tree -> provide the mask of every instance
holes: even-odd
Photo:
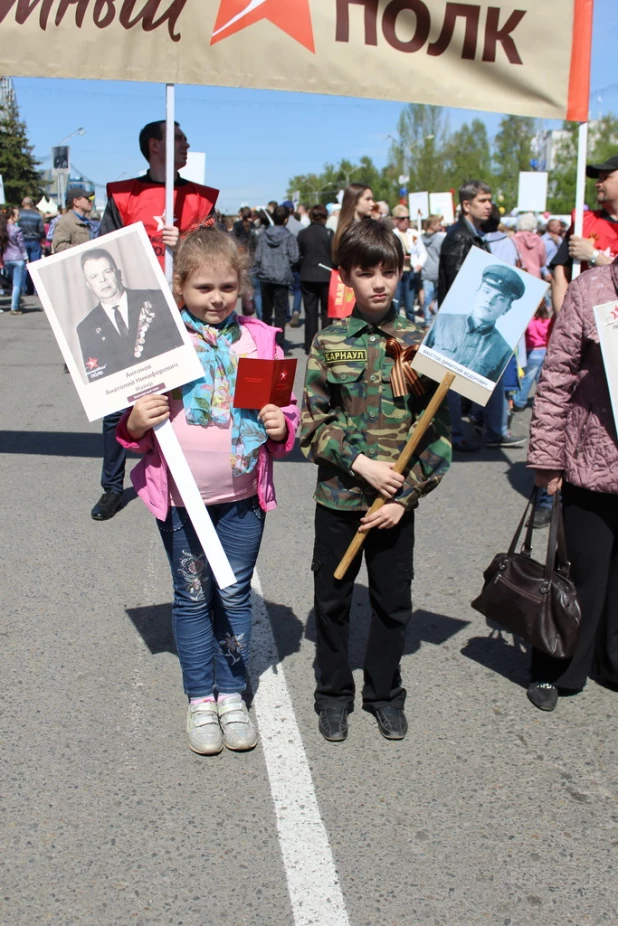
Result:
[[[360,182],[369,185],[376,199],[383,199],[390,203],[394,198],[394,189],[389,178],[384,170],[380,171],[368,156],[363,156],[358,163],[344,158],[336,165],[326,163],[321,174],[298,175],[288,180],[287,195],[292,198],[296,192],[300,192],[300,201],[312,205],[319,203],[325,204],[335,200],[339,191],[344,189],[351,182]]]
[[[442,153],[448,135],[448,125],[442,107],[419,104],[408,104],[401,112],[397,126],[397,138],[393,139],[389,159],[397,174],[409,176],[408,189],[412,191],[441,191],[447,188]]]
[[[492,163],[489,138],[485,124],[479,119],[474,119],[470,125],[466,123],[450,136],[444,148],[443,156],[448,183],[448,188],[457,190],[465,182],[469,180],[483,180],[492,184]]]
[[[18,205],[25,195],[38,199],[42,193],[42,183],[38,167],[39,163],[33,156],[33,146],[29,145],[25,123],[20,120],[16,101],[9,99],[0,109],[0,173],[3,179],[6,203]]]
[[[529,171],[531,167],[531,150],[535,129],[534,119],[509,115],[502,118],[494,143],[495,185],[494,194],[507,213],[516,208],[517,204],[519,175],[520,171]]]

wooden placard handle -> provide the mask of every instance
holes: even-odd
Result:
[[[394,472],[403,473],[419,443],[431,424],[455,378],[455,373],[446,373],[419,421],[416,424],[394,467]],[[368,532],[358,532],[355,536],[334,573],[334,577],[339,580],[344,578],[350,566],[362,547]],[[369,510],[368,514],[373,514],[385,504],[387,500],[380,496],[374,502]]]

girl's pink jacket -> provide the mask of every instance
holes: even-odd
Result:
[[[116,437],[119,443],[128,450],[145,454],[144,458],[132,469],[131,480],[138,495],[154,516],[164,521],[169,511],[168,467],[160,454],[152,429],[148,431],[140,441],[133,440],[127,430],[127,420],[130,413],[130,408],[122,417],[116,429]],[[293,449],[299,418],[296,397],[292,395],[292,404],[282,409],[287,423],[287,437],[280,444],[269,439],[260,449],[257,467],[257,485],[259,503],[264,512],[276,508],[276,500],[273,478],[273,457],[281,458]],[[280,348],[276,346],[275,339],[278,329],[267,325],[255,318],[238,316],[239,323],[248,326],[256,344],[259,359],[281,358],[283,354]]]

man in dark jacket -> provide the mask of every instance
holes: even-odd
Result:
[[[460,218],[448,231],[441,248],[438,279],[438,305],[441,305],[472,247],[476,246],[490,253],[490,248],[483,238],[481,230],[482,224],[490,217],[492,206],[491,188],[482,180],[467,181],[458,191],[461,210]],[[487,446],[502,447],[520,446],[525,442],[525,438],[518,438],[508,432],[508,409],[501,379],[497,385],[484,411],[484,424],[485,442]],[[447,394],[451,420],[453,449],[460,452],[476,452],[479,448],[464,438],[460,395],[452,390]]]
[[[482,181],[469,181],[460,188],[459,193],[461,212],[459,220],[450,227],[442,244],[440,256],[438,280],[438,306],[442,304],[446,295],[473,245],[489,252],[489,248],[481,234],[482,223],[488,219],[491,213],[492,201],[491,188]]]
[[[265,323],[271,325],[274,311],[274,323],[281,331],[276,335],[277,344],[283,348],[287,310],[289,306],[288,296],[289,288],[293,281],[293,269],[299,260],[299,250],[297,240],[286,228],[289,212],[286,206],[277,206],[272,213],[273,224],[260,235],[255,254],[255,269],[261,285],[262,303],[262,318]]]

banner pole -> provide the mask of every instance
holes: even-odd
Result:
[[[403,473],[409,462],[421,439],[429,428],[436,414],[446,397],[448,391],[455,379],[455,373],[446,373],[440,383],[422,416],[413,429],[412,433],[393,468],[395,472]],[[350,566],[362,547],[368,532],[358,532],[355,536],[334,573],[335,579],[340,580],[344,578]],[[368,514],[376,513],[388,500],[380,496],[374,502],[369,510]]]
[[[577,179],[576,190],[576,196],[574,226],[574,235],[582,237],[585,199],[586,170],[588,129],[588,122],[583,122],[579,124],[578,135]],[[572,270],[572,280],[576,279],[581,273],[581,261],[574,259]]]
[[[175,153],[175,85],[168,83],[166,87],[166,167],[165,190],[165,223],[171,225],[174,221],[174,209]],[[165,257],[165,277],[171,285],[173,273],[173,254],[170,248],[166,248]]]

